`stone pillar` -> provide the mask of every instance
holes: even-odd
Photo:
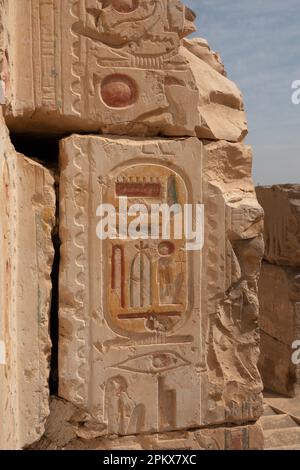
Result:
[[[265,212],[265,239],[266,243],[263,267],[260,281],[259,292],[261,310],[260,319],[260,325],[262,333],[261,346],[260,368],[265,387],[276,392],[292,396],[299,390],[300,380],[300,366],[292,363],[293,350],[292,346],[295,340],[300,340],[300,322],[299,318],[300,300],[300,185],[280,185],[271,187],[256,187],[257,197]]]
[[[42,436],[49,411],[49,357],[50,353],[49,316],[51,289],[50,273],[52,268],[53,250],[51,234],[54,223],[55,206],[54,181],[50,173],[40,165],[15,152],[10,142],[6,128],[1,117],[0,132],[0,205],[1,229],[0,319],[0,449],[18,449],[31,444]]]

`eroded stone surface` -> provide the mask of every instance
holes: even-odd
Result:
[[[9,42],[8,33],[9,28],[8,9],[8,0],[0,0],[0,64],[0,104],[4,105],[9,102],[11,98],[10,93],[11,92],[10,85],[9,75],[8,52],[8,46]]]
[[[87,413],[83,414],[79,409],[67,402],[54,398],[51,403],[51,413],[46,428],[45,434],[40,441],[35,444],[33,448],[41,450],[55,450],[59,449],[70,450],[175,450],[262,450],[264,446],[264,437],[260,425],[253,425],[227,428],[223,427],[212,429],[203,429],[191,432],[185,431],[170,432],[159,434],[131,436],[103,438],[92,419]]]
[[[262,330],[261,334],[260,351],[259,368],[265,388],[280,394],[287,396],[294,396],[295,371],[295,365],[294,367],[291,360],[292,356],[291,342],[290,344],[283,343],[267,334]]]
[[[263,249],[262,237],[262,211],[256,200],[250,175],[239,184],[240,177],[251,165],[252,156],[249,147],[223,142],[207,145],[203,164],[202,145],[196,138],[180,140],[140,140],[73,136],[63,141],[61,148],[61,231],[62,249],[60,299],[60,396],[89,412],[100,426],[103,434],[130,434],[174,430],[212,424],[237,423],[256,419],[261,413],[261,382],[256,365],[258,357],[258,314],[257,283]],[[132,203],[167,202],[171,193],[180,205],[187,201],[204,203],[206,240],[202,251],[187,253],[181,241],[172,241],[166,248],[161,240],[102,242],[96,238],[96,209],[102,201],[119,207],[119,197],[128,194]],[[143,290],[139,285],[141,278],[135,261],[143,259]],[[223,170],[219,176],[216,167]]]
[[[1,120],[0,157],[1,192],[0,190],[1,244],[0,339],[4,356],[0,362],[0,449],[18,449],[31,444],[42,436],[44,429],[45,421],[49,413],[49,390],[48,386],[50,345],[49,331],[49,313],[51,294],[50,274],[52,269],[53,249],[51,238],[55,211],[55,197],[53,187],[53,179],[49,172],[36,163],[15,152],[9,140],[8,133]]]
[[[241,94],[236,86],[223,75],[223,70],[218,58],[202,40],[191,40],[183,46],[182,39],[195,30],[194,21],[195,15],[178,0],[143,0],[126,2],[122,5],[112,1],[88,0],[81,9],[79,0],[64,2],[57,0],[35,0],[32,9],[28,8],[28,0],[10,0],[6,25],[12,39],[7,51],[12,85],[12,95],[7,112],[7,121],[12,129],[36,132],[55,131],[61,134],[82,130],[135,136],[139,135],[196,136],[203,138],[241,141],[248,131]],[[16,29],[22,29],[23,35],[15,34]]]
[[[266,244],[265,255],[265,259],[273,264],[292,266],[300,266],[300,185],[281,185],[270,187],[257,187],[256,190],[258,199],[265,211],[265,240]]]
[[[60,235],[62,243],[60,269],[59,395],[67,401],[54,399],[45,435],[35,448],[158,449],[245,449],[263,447],[260,426],[236,427],[256,420],[262,412],[261,381],[257,366],[259,347],[257,283],[263,251],[262,230],[263,212],[256,199],[251,178],[252,150],[240,143],[248,132],[241,91],[227,78],[220,59],[203,39],[184,40],[194,29],[195,15],[178,0],[67,0],[32,0],[29,9],[27,0],[0,0],[0,12],[4,27],[0,32],[1,102],[5,102],[7,123],[13,131],[67,134],[76,132],[114,134],[101,137],[73,135],[61,142],[60,161]],[[48,372],[49,339],[47,335],[47,314],[50,298],[49,272],[53,254],[49,236],[54,216],[53,180],[45,169],[21,156],[11,155],[4,170],[3,219],[9,235],[23,247],[25,241],[18,238],[20,224],[25,224],[26,252],[11,253],[11,242],[4,239],[3,253],[17,268],[3,277],[4,311],[12,314],[3,321],[3,328],[15,335],[2,334],[6,338],[19,338],[19,326],[25,337],[21,345],[0,343],[0,350],[12,351],[8,369],[0,363],[0,372],[5,371],[2,386],[9,402],[2,413],[10,433],[3,445],[19,448],[40,438],[48,411],[46,379]],[[97,208],[102,201],[119,208],[125,195],[131,203],[204,204],[204,248],[189,253],[185,248],[186,239],[154,240],[99,240],[96,235],[100,217]],[[13,189],[15,221],[5,211],[10,185]],[[21,288],[15,309],[10,305],[15,281]],[[25,263],[30,263],[30,276],[22,277]],[[18,392],[22,388],[25,399],[20,406]],[[26,170],[29,190],[22,178]],[[42,322],[36,335],[36,319]],[[42,279],[40,289],[35,276]],[[155,139],[156,135],[172,137]],[[41,311],[35,302],[42,302]]]
[[[294,340],[295,330],[295,302],[300,301],[299,278],[297,269],[295,269],[277,266],[264,262],[262,268],[259,286],[260,294],[260,304],[261,308],[260,325],[262,330],[278,340],[290,346]]]
[[[185,249],[186,239],[163,241],[161,236],[156,240],[107,240],[102,243],[95,234],[100,218],[95,216],[99,204],[112,204],[120,212],[120,197],[128,196],[128,207],[143,202],[149,209],[151,204],[171,202],[182,206],[190,201],[202,201],[202,144],[195,138],[184,140],[143,140],[72,136],[61,143],[61,191],[60,196],[62,253],[60,279],[60,396],[90,412],[103,429],[103,434],[131,434],[191,428],[201,426],[201,365],[204,359],[201,355],[200,275],[201,255],[200,251],[188,253]]]
[[[257,366],[259,354],[259,333],[258,322],[259,308],[257,294],[257,286],[263,249],[262,230],[263,212],[256,199],[251,178],[252,151],[248,146],[221,141],[206,145],[204,169],[204,201],[206,218],[203,263],[204,302],[202,308],[202,313],[205,318],[204,334],[206,347],[206,358],[207,370],[202,379],[207,382],[207,391],[208,399],[204,401],[206,408],[206,423],[238,422],[244,420],[255,420],[262,411],[261,395],[262,385]]]
[[[265,240],[266,244],[264,257],[266,261],[263,265],[259,289],[259,293],[261,308],[260,322],[262,333],[260,367],[265,386],[275,392],[292,396],[299,391],[300,377],[300,366],[292,363],[293,351],[292,346],[294,341],[300,339],[300,318],[299,314],[300,296],[300,185],[280,185],[271,187],[256,187],[257,196],[265,212]]]
[[[219,54],[211,50],[211,49],[207,41],[203,38],[193,38],[191,39],[184,39],[183,43],[186,48],[191,52],[209,65],[222,75],[227,76],[224,65],[221,58]]]
[[[299,268],[283,267],[263,262],[259,287],[260,315],[261,341],[260,345],[261,351],[259,366],[265,387],[270,390],[287,395],[293,396],[297,383],[300,384],[298,367],[292,363],[292,356],[293,352],[292,345],[295,340],[299,340],[300,336],[300,323],[298,314],[300,302],[300,273]]]

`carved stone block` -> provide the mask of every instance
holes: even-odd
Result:
[[[90,413],[98,433],[123,435],[150,432],[161,432],[230,422],[237,423],[256,419],[261,413],[261,382],[256,365],[258,357],[258,317],[257,282],[263,248],[261,239],[262,211],[256,201],[250,176],[241,186],[218,185],[218,175],[210,176],[210,164],[223,160],[237,168],[240,159],[252,159],[249,149],[240,144],[221,143],[208,145],[204,156],[202,143],[194,138],[178,140],[131,140],[106,137],[73,136],[61,142],[61,224],[62,254],[60,282],[60,396]],[[99,240],[96,235],[97,223],[96,211],[100,203],[111,203],[120,214],[120,199],[125,196],[134,204],[142,202],[148,205],[154,202],[204,203],[205,217],[205,245],[201,251],[185,252],[185,241],[139,240]]]
[[[262,429],[259,424],[254,424],[242,426],[205,428],[199,430],[167,432],[156,434],[145,434],[133,436],[117,436],[101,437],[88,421],[90,418],[86,413],[84,414],[73,405],[61,399],[53,398],[51,402],[51,413],[47,423],[45,433],[41,440],[32,446],[33,449],[46,450],[109,450],[113,451],[122,450],[149,450],[158,451],[166,450],[170,451],[185,450],[262,450],[264,446],[264,438]]]
[[[50,344],[49,331],[49,314],[51,294],[50,276],[53,257],[51,234],[54,223],[55,205],[55,197],[52,177],[48,171],[38,164],[15,152],[10,142],[5,126],[1,120],[0,155],[0,217],[1,221],[0,232],[1,269],[0,276],[0,351],[1,355],[0,366],[0,449],[17,449],[31,444],[42,436],[44,429],[45,421],[49,413],[49,387],[48,389]]]
[[[295,340],[299,340],[299,330],[297,322],[297,311],[300,299],[300,274],[299,269],[273,265],[263,262],[259,286],[260,316],[260,326],[262,334],[260,343],[261,351],[259,366],[265,387],[275,392],[293,396],[296,382],[300,383],[297,379],[297,369],[296,365],[292,363],[292,356],[293,352],[292,345]]]
[[[221,59],[203,39],[184,39],[195,30],[195,14],[178,0],[0,0],[0,100],[10,132],[69,136],[60,142],[60,229],[61,249],[59,284],[59,398],[53,400],[46,432],[36,446],[47,448],[168,449],[244,449],[262,447],[260,426],[243,426],[256,420],[262,413],[262,384],[257,365],[259,355],[258,280],[263,251],[262,226],[263,211],[256,198],[251,177],[252,150],[241,143],[248,132],[241,91],[227,78]],[[51,232],[54,223],[55,201],[52,175],[37,163],[15,153],[6,134],[0,135],[0,174],[1,265],[0,276],[0,393],[5,397],[0,406],[0,448],[19,448],[28,446],[41,437],[48,412],[48,367],[50,347],[48,317],[51,294],[50,272],[53,259]],[[297,238],[298,202],[288,190],[292,226],[288,251]],[[164,210],[170,213],[171,225],[166,224]],[[284,248],[280,251],[280,261],[288,259]],[[181,223],[181,234],[177,233],[173,222]],[[194,226],[187,226],[189,214]]]
[[[202,308],[202,313],[205,318],[205,325],[203,330],[207,371],[202,376],[207,395],[203,392],[202,397],[208,396],[202,402],[205,409],[205,423],[219,423],[240,422],[257,419],[262,411],[262,402],[261,398],[262,384],[257,365],[259,354],[259,327],[258,323],[259,307],[257,295],[260,267],[264,244],[262,239],[263,221],[263,212],[256,199],[251,176],[252,151],[248,146],[222,141],[205,145],[204,178],[205,238],[203,254],[203,298],[205,302]]]
[[[199,53],[199,47],[183,47],[182,39],[195,30],[194,21],[196,15],[178,0],[127,0],[120,3],[115,0],[104,1],[92,0],[9,0],[5,25],[13,41],[5,50],[10,72],[6,82],[11,84],[11,90],[7,92],[7,121],[12,129],[19,131],[45,132],[51,130],[60,134],[68,132],[87,131],[136,136],[140,135],[193,136],[203,138],[241,141],[248,131],[241,94],[236,86],[216,69],[215,59],[209,60],[210,55]],[[21,29],[23,34],[16,34]]]
[[[128,196],[128,208],[142,202],[149,210],[152,204],[173,202],[182,207],[192,201],[202,203],[201,171],[202,165],[202,144],[196,139],[172,141],[162,140],[134,140],[73,136],[61,142],[61,229],[62,249],[60,297],[60,396],[89,411],[96,421],[103,426],[103,434],[130,434],[190,428],[202,424],[200,386],[201,362],[201,252],[186,252],[185,241],[174,239],[165,242],[161,237],[162,227],[158,219],[158,239],[98,240],[96,232],[100,219],[95,216],[99,204],[112,204],[121,216],[121,197]]]
[[[258,199],[265,212],[265,239],[266,247],[264,257],[268,262],[279,265],[296,266],[300,266],[300,185],[279,185],[271,187],[257,187],[256,190]]]

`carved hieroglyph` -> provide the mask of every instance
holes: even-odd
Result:
[[[102,242],[97,238],[96,229],[100,219],[96,217],[96,209],[101,204],[113,204],[119,214],[122,197],[127,197],[129,207],[141,202],[147,206],[157,203],[187,204],[191,202],[202,203],[202,144],[196,139],[172,141],[164,140],[125,140],[113,138],[73,136],[63,141],[61,148],[61,190],[60,194],[62,254],[60,278],[60,396],[89,411],[97,423],[103,425],[103,434],[131,434],[163,431],[196,427],[201,424],[201,317],[200,313],[201,293],[200,275],[201,271],[201,251],[187,253],[184,240],[162,240],[161,227],[158,219],[158,239],[138,240],[107,240]]]
[[[59,395],[67,401],[67,407],[76,407],[78,421],[71,415],[77,437],[88,440],[101,437],[139,435],[132,443],[141,448],[185,447],[248,448],[250,439],[248,428],[194,431],[205,426],[242,425],[256,420],[261,413],[261,381],[257,367],[259,347],[257,282],[263,250],[262,231],[262,211],[256,200],[251,179],[252,151],[240,143],[248,132],[241,92],[225,75],[221,61],[203,40],[183,40],[194,28],[195,15],[178,0],[0,0],[0,13],[3,27],[0,31],[0,98],[10,130],[16,132],[74,134],[60,142],[60,236],[62,243],[60,269]],[[23,447],[40,436],[48,410],[47,365],[49,346],[47,315],[50,299],[49,271],[53,253],[50,237],[54,211],[53,180],[47,171],[19,156],[3,157],[2,218],[4,222],[2,282],[1,298],[0,351],[6,355],[0,366],[1,383],[7,402],[2,402],[1,414],[10,433],[2,446]],[[142,235],[136,239],[112,238],[101,241],[97,236],[100,219],[97,209],[101,203],[111,204],[118,213],[118,231],[125,198],[133,205],[143,203],[147,210],[151,204],[162,203],[169,205],[204,204],[205,246],[197,251],[186,251],[186,238],[177,239],[172,231],[168,240],[163,239],[161,217],[150,225],[159,235],[148,239]],[[73,132],[105,134],[101,137],[77,135]],[[53,409],[53,419],[58,420],[59,411]],[[144,443],[140,436],[151,436]],[[148,223],[142,229],[150,230]]]
[[[1,120],[0,155],[0,202],[1,230],[0,316],[0,449],[18,449],[31,444],[41,437],[44,431],[45,421],[49,413],[49,390],[48,386],[50,345],[48,316],[50,307],[51,291],[50,275],[53,257],[53,248],[51,240],[51,232],[54,224],[55,200],[52,175],[40,165],[14,152],[4,125]]]
[[[216,427],[187,431],[180,431],[157,434],[146,434],[126,436],[117,436],[101,437],[98,430],[89,424],[91,417],[85,412],[81,412],[73,405],[61,399],[52,398],[50,406],[51,412],[47,422],[45,434],[38,443],[33,444],[32,449],[47,450],[109,450],[113,451],[120,450],[199,450],[262,450],[264,446],[264,438],[262,429],[259,424],[252,424],[248,426]]]
[[[7,27],[13,40],[7,51],[12,85],[12,97],[7,112],[7,121],[12,129],[36,132],[50,130],[62,133],[82,130],[135,136],[139,135],[196,136],[203,138],[241,141],[248,131],[241,94],[236,86],[218,71],[223,70],[220,64],[216,67],[217,60],[206,53],[199,53],[199,46],[185,48],[182,44],[182,39],[195,30],[194,23],[195,15],[178,0],[65,0],[10,0]],[[22,34],[15,34],[15,28],[22,29]]]
[[[121,435],[182,429],[208,424],[254,420],[261,412],[261,383],[256,365],[258,357],[258,322],[257,281],[263,246],[261,241],[262,211],[256,202],[250,177],[238,186],[235,179],[252,163],[249,148],[224,142],[208,146],[204,170],[202,145],[197,139],[171,140],[129,140],[104,137],[73,136],[63,141],[61,148],[61,191],[60,195],[62,254],[60,281],[60,396],[90,413],[98,433]],[[142,202],[148,205],[155,201],[171,203],[204,203],[206,240],[203,251],[188,252],[184,250],[184,240],[120,240],[99,241],[96,236],[97,223],[96,210],[100,203],[112,203],[120,212],[120,199],[126,195],[132,203]],[[219,176],[214,165],[221,161],[224,166],[221,177],[232,178],[232,183],[218,184]]]

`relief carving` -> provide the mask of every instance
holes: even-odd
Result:
[[[11,106],[6,110],[7,121],[12,129],[40,132],[50,129],[60,134],[79,131],[138,136],[196,136],[211,139],[224,138],[231,141],[240,141],[247,133],[242,97],[237,87],[222,74],[220,60],[208,52],[183,42],[183,38],[195,31],[195,14],[179,0],[145,0],[120,2],[91,0],[68,0],[63,8],[58,0],[30,0],[30,9],[26,0],[11,0],[10,14],[14,16],[14,27],[22,26],[31,38],[31,28],[36,39],[30,41],[30,48],[20,41],[21,35],[10,33],[18,43],[7,54],[12,86]],[[212,87],[212,83],[216,84],[217,94]],[[20,77],[28,76],[26,83]],[[29,57],[24,64],[24,56]]]
[[[256,199],[251,178],[252,150],[241,143],[248,131],[240,90],[227,78],[220,56],[202,39],[185,39],[194,30],[195,14],[178,0],[0,0],[0,103],[17,147],[23,133],[51,135],[59,142],[59,206],[58,210],[60,251],[53,262],[52,232],[55,219],[54,177],[43,166],[16,153],[2,124],[0,164],[0,245],[3,262],[0,269],[0,395],[6,397],[0,404],[0,447],[26,447],[41,437],[49,411],[49,315],[52,277],[57,284],[51,310],[59,315],[53,315],[53,362],[57,361],[56,342],[59,350],[58,367],[59,389],[51,403],[51,414],[39,446],[47,448],[91,448],[176,449],[244,449],[262,447],[260,431],[255,425],[243,426],[258,419],[262,411],[262,382],[257,366],[259,353],[258,280],[263,251],[262,226],[263,212]],[[286,188],[284,201],[287,208],[277,220],[271,235],[266,228],[266,258],[293,264],[298,257],[299,199],[292,188]],[[300,332],[299,307],[299,277],[293,272],[289,286],[291,316],[296,316],[296,331]],[[287,254],[281,236],[282,225],[290,228]],[[186,231],[187,215],[194,226]],[[100,237],[105,222],[108,236]],[[198,214],[205,215],[198,226]]]
[[[150,235],[154,228],[157,232],[157,240],[132,240],[125,242],[115,241],[108,241],[105,250],[110,253],[109,272],[108,276],[111,280],[111,285],[109,291],[109,311],[111,322],[123,331],[138,333],[154,332],[156,327],[163,331],[171,330],[178,322],[182,322],[188,306],[187,284],[188,280],[188,255],[184,248],[187,241],[183,238],[179,240],[163,241],[162,237],[164,228],[162,224],[163,218],[160,212],[154,222],[154,216],[148,217],[144,225],[142,220],[140,230]],[[118,221],[122,215],[120,205],[123,197],[128,198],[128,205],[133,207],[138,204],[143,204],[146,208],[149,215],[153,204],[166,204],[170,207],[174,204],[180,204],[182,208],[189,198],[186,186],[182,178],[172,170],[160,165],[146,164],[125,167],[114,176],[104,197],[105,203],[110,203],[116,208]],[[176,214],[171,212],[170,230],[173,230]]]
[[[118,434],[122,435],[180,429],[201,423],[200,378],[197,372],[201,358],[200,338],[194,330],[201,327],[201,316],[199,291],[200,281],[201,251],[189,252],[185,249],[186,238],[177,239],[172,219],[179,217],[178,204],[202,200],[201,185],[195,183],[197,176],[201,174],[201,156],[202,146],[197,139],[178,141],[153,140],[146,142],[133,139],[116,141],[107,137],[86,137],[74,136],[63,142],[61,157],[63,163],[61,204],[62,216],[62,259],[69,259],[67,264],[63,262],[61,274],[60,324],[62,334],[60,344],[60,395],[90,413],[103,434]],[[151,218],[135,220],[136,214],[129,210],[125,230],[134,222],[137,226],[138,239],[122,238],[100,240],[96,237],[97,220],[92,216],[92,225],[86,224],[92,207],[95,211],[101,202],[116,209],[117,233],[122,233],[123,204],[126,196],[129,208],[143,203],[146,210],[158,203],[175,204],[171,216],[169,240],[163,238],[164,220],[161,214],[154,213],[155,223],[150,225]],[[71,239],[65,239],[64,223],[72,215],[78,223],[71,228]],[[72,322],[72,335],[65,334],[64,324]],[[156,234],[154,238],[145,238],[153,229]],[[193,264],[197,268],[190,274]],[[69,351],[77,351],[73,357]],[[89,272],[96,272],[91,278]],[[77,172],[82,169],[81,177]]]

